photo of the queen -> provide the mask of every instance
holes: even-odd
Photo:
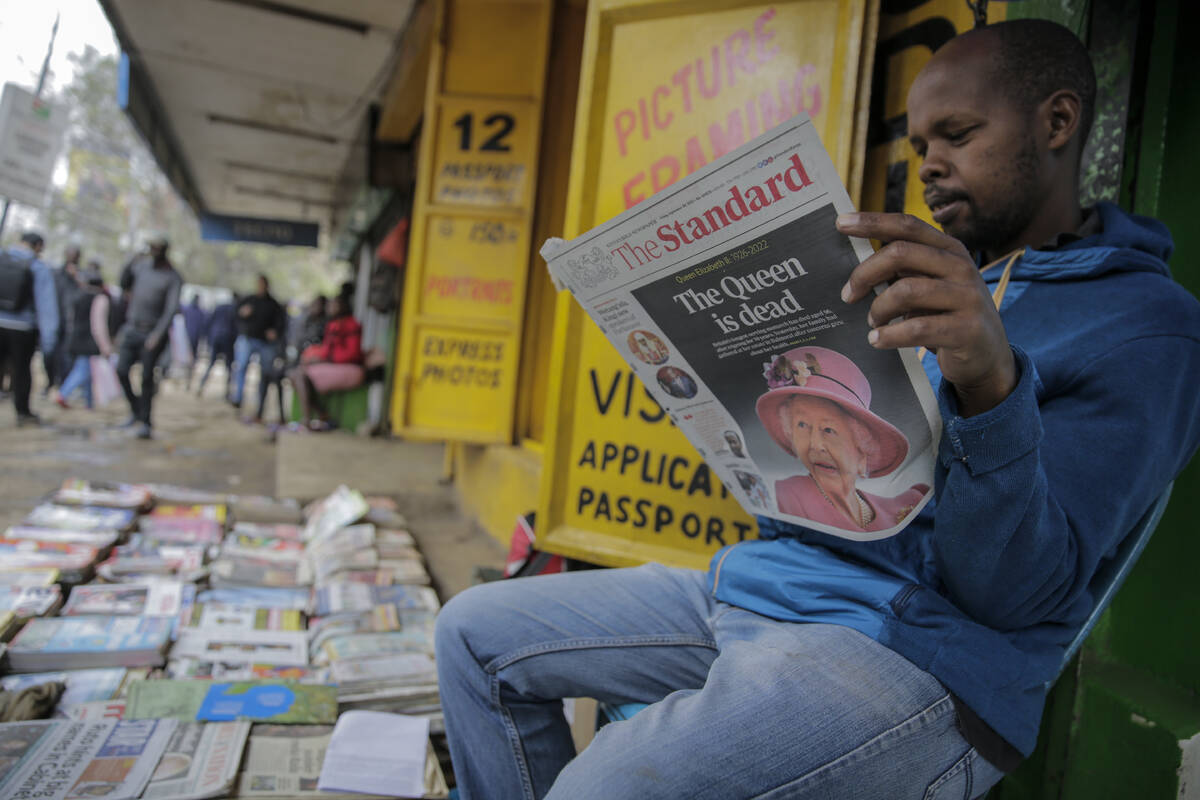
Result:
[[[776,481],[775,490],[779,511],[841,529],[868,532],[886,530],[898,525],[918,506],[930,487],[918,482],[895,497],[879,497],[856,487],[860,479],[883,477],[902,466],[910,446],[902,431],[870,411],[871,387],[862,371],[848,357],[826,348],[812,346],[792,349],[762,364],[768,391],[757,399],[756,414],[771,437],[783,450],[800,461],[807,473]]]

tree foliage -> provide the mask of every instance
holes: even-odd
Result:
[[[202,241],[196,216],[174,191],[117,103],[117,60],[111,56],[102,56],[91,46],[69,57],[76,68],[74,78],[53,100],[69,109],[70,124],[66,149],[67,182],[52,189],[50,202],[37,224],[46,230],[48,260],[54,263],[71,243],[82,247],[84,260],[99,259],[107,281],[115,281],[122,266],[143,246],[147,236],[163,232],[171,242],[170,258],[188,283],[244,291],[252,290],[257,273],[266,274],[279,299],[307,299],[314,294],[334,291],[347,271],[345,265],[331,262],[327,251],[320,249]]]

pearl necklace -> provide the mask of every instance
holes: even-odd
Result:
[[[857,501],[857,519],[855,520],[859,528],[866,530],[867,525],[874,521],[876,515],[874,509],[865,500],[861,495],[860,491],[855,489],[855,497]],[[812,477],[813,482],[824,499],[837,510],[837,506],[825,492],[818,481]]]

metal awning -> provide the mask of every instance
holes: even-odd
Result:
[[[393,74],[402,33],[414,6],[413,0],[190,0],[181,3],[158,0],[100,0],[127,57],[122,81],[127,110],[175,187],[196,211],[319,222],[328,231],[356,187],[339,187],[345,173],[361,175],[365,165],[347,165],[351,157],[365,158],[364,139],[369,104],[379,100]]]

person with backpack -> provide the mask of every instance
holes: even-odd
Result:
[[[71,336],[70,326],[72,318],[71,309],[79,294],[82,250],[76,243],[65,248],[63,265],[56,269],[52,268],[57,296],[59,316],[59,327],[55,338],[56,346],[53,351],[43,350],[43,364],[49,382],[43,392],[43,397],[47,396],[51,388],[61,385],[72,366],[72,360],[67,350],[67,343]]]
[[[39,257],[44,247],[44,238],[37,233],[30,231],[23,234],[19,244],[0,252],[0,361],[8,364],[17,426],[38,425],[41,421],[30,409],[32,378],[31,364],[40,336],[43,353],[54,353],[60,321],[54,277],[49,268]]]
[[[111,301],[99,272],[90,270],[80,274],[78,291],[73,295],[72,305],[68,310],[70,317],[66,326],[70,333],[64,347],[72,360],[72,365],[54,398],[56,403],[64,409],[69,408],[68,399],[78,389],[82,389],[87,408],[93,408],[91,357],[96,356],[110,357],[114,351],[109,329],[109,320]]]

